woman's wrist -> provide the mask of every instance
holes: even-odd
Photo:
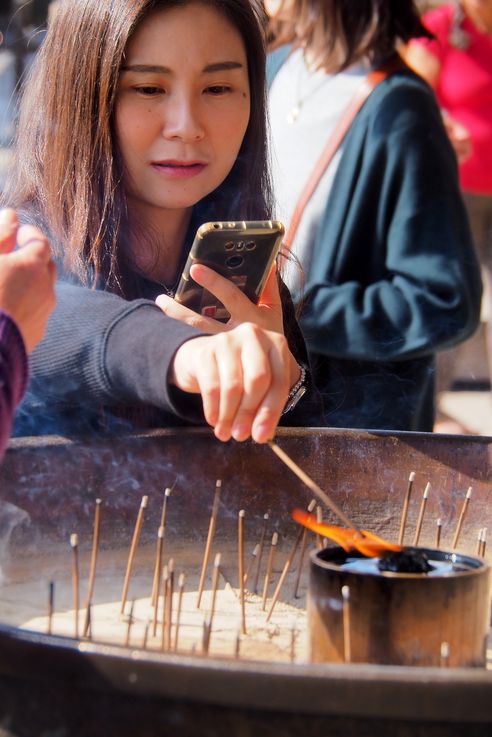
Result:
[[[292,386],[289,392],[285,406],[282,414],[285,414],[294,408],[307,391],[306,381],[307,377],[307,371],[304,366],[297,364],[298,374],[298,379]]]

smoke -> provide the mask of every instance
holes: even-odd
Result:
[[[12,534],[16,527],[22,524],[30,524],[30,518],[28,513],[11,503],[0,501],[0,586],[4,581],[4,576],[2,568],[2,564],[5,560],[8,554],[8,549]]]

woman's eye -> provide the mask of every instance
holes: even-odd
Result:
[[[165,91],[161,88],[156,86],[147,86],[143,87],[140,87],[136,88],[136,91],[144,96],[154,96],[164,92]]]
[[[215,96],[219,96],[225,94],[226,94],[231,91],[231,87],[226,85],[215,85],[207,88],[206,91],[208,93]]]

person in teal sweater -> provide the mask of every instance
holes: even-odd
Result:
[[[326,425],[376,429],[432,431],[434,419],[434,354],[471,336],[479,321],[481,290],[480,274],[459,189],[456,161],[430,87],[395,58],[396,43],[423,33],[412,0],[394,3],[377,0],[335,0],[327,4],[316,0],[288,0],[276,8],[271,30],[280,46],[269,56],[270,110],[277,216],[289,225],[297,200],[334,126],[369,71],[389,63],[394,71],[374,89],[363,105],[305,209],[291,248],[304,270],[305,284],[286,279],[301,312],[300,322],[309,351],[314,382],[324,395]]]

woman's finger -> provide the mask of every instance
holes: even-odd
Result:
[[[238,409],[232,429],[232,436],[237,440],[243,440],[251,435],[256,442],[264,442],[272,437],[286,402],[290,386],[289,353],[285,338],[275,333],[262,333],[255,337],[256,345],[251,340],[244,345],[243,362],[244,391],[242,403]]]
[[[242,346],[237,334],[225,333],[217,343],[216,356],[219,369],[220,387],[219,409],[215,429],[215,434],[218,439],[224,441],[229,440],[232,435],[232,429],[239,406],[240,407],[244,391],[244,382],[242,360]]]
[[[243,322],[248,321],[250,314],[253,315],[255,306],[251,301],[239,288],[233,281],[219,274],[213,270],[201,264],[194,264],[190,270],[190,275],[196,282],[218,298],[228,311],[233,318],[240,315]]]
[[[17,216],[14,210],[8,208],[0,210],[0,254],[10,253],[15,247],[17,238],[18,222]]]
[[[197,329],[210,334],[215,334],[227,330],[227,326],[211,318],[200,315],[192,310],[179,303],[171,297],[165,294],[157,296],[155,302],[167,316],[185,323]]]
[[[275,336],[275,343],[272,347],[269,356],[270,360],[271,378],[270,386],[255,416],[251,430],[251,436],[257,443],[263,443],[273,438],[279,421],[287,400],[290,387],[289,374],[287,368],[289,360],[288,355],[288,346],[283,336]]]

